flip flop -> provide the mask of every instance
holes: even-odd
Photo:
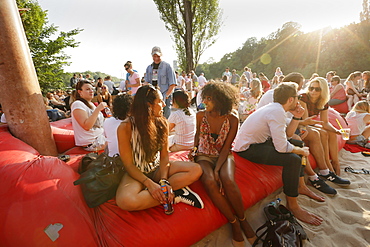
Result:
[[[366,175],[370,174],[370,171],[363,168],[361,169],[353,169],[352,167],[348,166],[349,167],[345,167],[344,171],[346,172],[350,172],[356,174],[368,174]]]
[[[370,157],[370,152],[368,151],[362,151],[361,154],[366,157]]]

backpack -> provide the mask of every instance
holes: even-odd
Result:
[[[278,199],[277,202],[273,202],[267,205],[264,209],[265,214],[267,219],[266,223],[257,229],[256,234],[257,238],[253,244],[253,247],[257,245],[261,240],[264,247],[303,247],[302,241],[308,239],[306,234],[302,226],[298,222],[291,212],[284,206],[280,204],[280,199]],[[263,229],[265,229],[261,234],[257,234]]]

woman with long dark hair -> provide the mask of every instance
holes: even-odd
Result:
[[[120,156],[126,171],[117,190],[116,197],[117,205],[124,210],[133,211],[141,210],[153,207],[165,203],[166,199],[158,182],[162,182],[166,183],[167,191],[175,193],[169,193],[169,200],[171,201],[175,198],[175,202],[180,201],[199,208],[204,208],[203,203],[197,194],[191,190],[187,186],[198,180],[202,173],[200,166],[196,163],[181,161],[169,161],[168,150],[168,124],[166,119],[163,115],[163,108],[165,105],[161,92],[150,84],[139,88],[137,92],[132,105],[130,117],[121,123],[117,131]]]

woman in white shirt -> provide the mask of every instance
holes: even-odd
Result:
[[[351,130],[350,133],[350,139],[346,142],[350,144],[355,144],[359,145],[363,147],[370,148],[370,144],[368,143],[368,139],[370,136],[370,107],[367,101],[363,100],[356,103],[352,110],[347,114],[346,119]]]
[[[189,95],[185,92],[181,90],[173,92],[173,106],[174,110],[172,111],[170,116],[168,120],[170,132],[174,130],[174,136],[170,138],[169,146],[169,150],[172,152],[184,150],[188,150],[192,149],[194,142],[194,138],[196,127],[196,116],[193,110],[189,108],[190,104],[190,100]]]
[[[72,124],[74,132],[75,144],[82,147],[87,151],[97,151],[105,149],[105,141],[103,125],[104,118],[101,112],[108,105],[104,102],[102,102],[96,107],[91,101],[94,96],[94,92],[92,84],[86,80],[80,80],[76,85],[76,99],[71,106]]]

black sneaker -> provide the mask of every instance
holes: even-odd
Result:
[[[313,187],[314,187],[320,191],[324,193],[329,195],[333,195],[333,196],[337,194],[337,191],[333,188],[326,184],[324,180],[322,180],[319,176],[318,179],[314,181],[312,181],[309,179],[308,179]]]
[[[324,176],[325,175],[317,174],[321,177],[327,180],[328,181],[335,183],[341,186],[346,186],[350,185],[350,181],[346,179],[341,178],[331,171],[329,171],[329,174]]]
[[[182,202],[189,205],[202,209],[204,208],[204,206],[203,202],[199,196],[198,194],[193,191],[187,186],[183,188],[175,191],[175,203]]]

